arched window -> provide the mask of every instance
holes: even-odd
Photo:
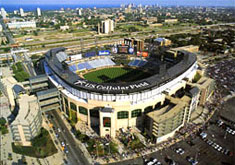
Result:
[[[88,110],[84,107],[80,106],[79,109],[79,113],[86,115],[88,114]]]
[[[132,118],[141,116],[141,109],[135,109],[137,110],[133,110],[131,113],[131,116]]]
[[[120,119],[124,119],[128,118],[128,111],[120,111],[119,113],[118,111],[117,118]]]

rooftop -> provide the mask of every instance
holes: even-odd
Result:
[[[39,110],[39,106],[38,105],[36,96],[32,95],[30,96],[26,94],[22,95],[21,95],[19,99],[19,112],[16,118],[13,122],[12,124],[15,125],[29,125],[35,118],[35,116],[37,116]]]
[[[170,103],[167,105],[158,110],[153,111],[147,114],[147,116],[148,116],[154,120],[156,122],[160,122],[168,119],[173,117],[183,109],[187,104],[188,103],[184,102],[189,100],[188,99],[187,96],[184,96],[182,99],[182,100],[184,99],[185,101],[180,101],[181,99],[177,99],[175,98],[169,97]]]

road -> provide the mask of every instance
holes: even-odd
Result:
[[[62,136],[62,139],[66,140],[66,143],[70,144],[67,147],[69,152],[68,155],[68,160],[71,164],[72,165],[88,165],[89,163],[85,156],[84,156],[82,151],[80,149],[78,145],[75,141],[71,133],[66,126],[57,111],[50,111],[46,113],[53,116],[52,121],[52,122],[56,128],[60,128],[61,132],[60,131],[60,136]]]
[[[6,36],[10,44],[14,44],[15,42],[13,39],[13,38],[10,32],[7,28],[4,22],[3,23],[3,19],[0,19],[0,23],[2,26],[4,35]]]

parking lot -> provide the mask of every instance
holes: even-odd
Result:
[[[199,165],[233,165],[235,162],[235,155],[234,157],[235,149],[235,136],[227,132],[226,134],[226,128],[220,127],[217,122],[220,118],[220,112],[216,111],[208,123],[204,125],[200,131],[201,131],[207,134],[206,138],[204,140],[199,134],[194,134],[190,136],[184,140],[160,151],[153,153],[145,157],[148,160],[156,158],[160,162],[164,165],[171,164],[169,163],[175,162],[175,164],[183,165],[192,164],[185,159],[188,155],[198,162]],[[137,165],[146,164],[143,158],[139,157],[139,158],[122,162],[122,164],[139,164]],[[212,146],[207,143],[208,139],[209,140],[223,148],[221,150],[220,152]],[[185,152],[182,154],[176,153],[174,150],[177,148],[182,148]],[[231,155],[227,155],[221,151],[224,150],[229,150]],[[226,109],[226,111],[232,111],[234,106],[230,106],[231,109]],[[230,124],[230,128],[234,128],[234,125]],[[118,164],[117,162],[113,164]],[[224,111],[225,109],[220,110]]]

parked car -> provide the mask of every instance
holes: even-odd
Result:
[[[198,164],[198,160],[197,162],[193,157],[188,156],[187,155],[186,160],[192,164],[190,165],[197,165]]]
[[[203,132],[201,132],[200,135],[202,139],[205,139],[207,137],[207,133]]]
[[[219,119],[217,122],[218,126],[220,127],[225,123],[223,121]]]
[[[181,148],[177,148],[176,147],[175,152],[181,155],[184,154],[184,150]]]
[[[61,144],[64,148],[65,146],[65,144],[62,140]]]

